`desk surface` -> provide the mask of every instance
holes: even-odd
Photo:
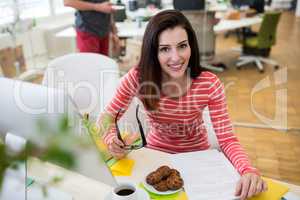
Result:
[[[107,194],[111,191],[111,187],[100,182],[95,181],[89,178],[83,176],[79,174],[66,170],[62,168],[49,163],[43,163],[36,159],[32,159],[29,163],[28,168],[28,176],[33,177],[36,181],[40,182],[47,182],[51,177],[59,175],[64,177],[63,181],[62,181],[55,186],[59,189],[70,194],[74,197],[74,200],[104,199]],[[140,150],[134,151],[128,155],[128,158],[136,160],[133,172],[131,177],[117,177],[117,181],[128,181],[138,183],[145,177],[149,171],[151,171],[161,165],[171,165],[169,159],[168,154],[161,152],[145,148]],[[300,197],[300,186],[280,182],[289,186],[290,191],[296,194]]]
[[[222,19],[218,24],[214,26],[214,30],[216,34],[222,32],[239,28],[246,27],[257,24],[259,24],[263,21],[261,17],[252,17],[250,18],[243,18],[239,20],[232,20]],[[121,37],[125,38],[134,37],[143,37],[147,23],[143,22],[139,24],[138,22],[118,22],[120,23],[116,23],[116,25],[118,29],[118,36]],[[56,37],[65,38],[74,38],[76,35],[75,31],[73,27],[69,27],[59,32],[55,35]]]
[[[216,25],[214,27],[214,32],[216,33],[225,32],[223,31],[233,30],[239,28],[248,27],[256,24],[260,24],[262,22],[262,18],[260,17],[251,17],[249,18],[244,18],[237,20],[227,20],[229,19],[220,20],[220,22]]]

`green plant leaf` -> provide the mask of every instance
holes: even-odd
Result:
[[[61,166],[69,169],[73,169],[76,165],[76,162],[74,154],[71,152],[61,148],[62,147],[56,146],[52,146],[48,148],[41,157],[41,159],[45,161],[49,161],[57,164]]]

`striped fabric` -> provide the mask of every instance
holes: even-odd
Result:
[[[258,174],[257,170],[251,166],[248,158],[244,152],[237,138],[233,133],[233,128],[227,110],[227,106],[224,92],[224,88],[217,76],[209,72],[202,72],[192,83],[190,88],[184,96],[176,99],[168,97],[162,94],[159,103],[157,111],[146,111],[148,118],[150,127],[150,131],[147,136],[148,147],[170,153],[175,153],[205,150],[210,147],[208,140],[207,132],[202,117],[202,112],[205,107],[208,106],[212,123],[221,149],[241,175],[247,172],[253,172]],[[106,112],[114,116],[122,108],[126,110],[134,96],[140,97],[137,93],[139,87],[138,76],[138,68],[133,68],[124,76],[114,98],[106,108]],[[116,136],[114,126],[106,136],[104,140],[107,144]]]

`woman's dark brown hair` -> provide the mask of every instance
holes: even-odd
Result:
[[[159,37],[160,33],[167,29],[171,29],[180,26],[186,30],[188,36],[188,40],[191,51],[191,56],[188,65],[188,72],[191,78],[195,78],[200,75],[202,69],[200,65],[199,55],[199,51],[196,36],[194,31],[191,25],[187,19],[180,11],[174,10],[167,10],[160,12],[151,18],[147,26],[144,34],[140,60],[138,65],[139,69],[140,77],[139,81],[140,83],[140,88],[139,93],[145,106],[149,110],[156,110],[160,96],[161,87],[162,83],[162,70],[158,58],[158,53]]]

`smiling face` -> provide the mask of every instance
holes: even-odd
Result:
[[[158,54],[158,58],[163,74],[164,79],[166,78],[169,80],[174,80],[183,78],[185,76],[189,61],[191,54],[191,49],[189,44],[188,37],[186,30],[180,26],[176,26],[175,28],[163,30],[159,36]]]

